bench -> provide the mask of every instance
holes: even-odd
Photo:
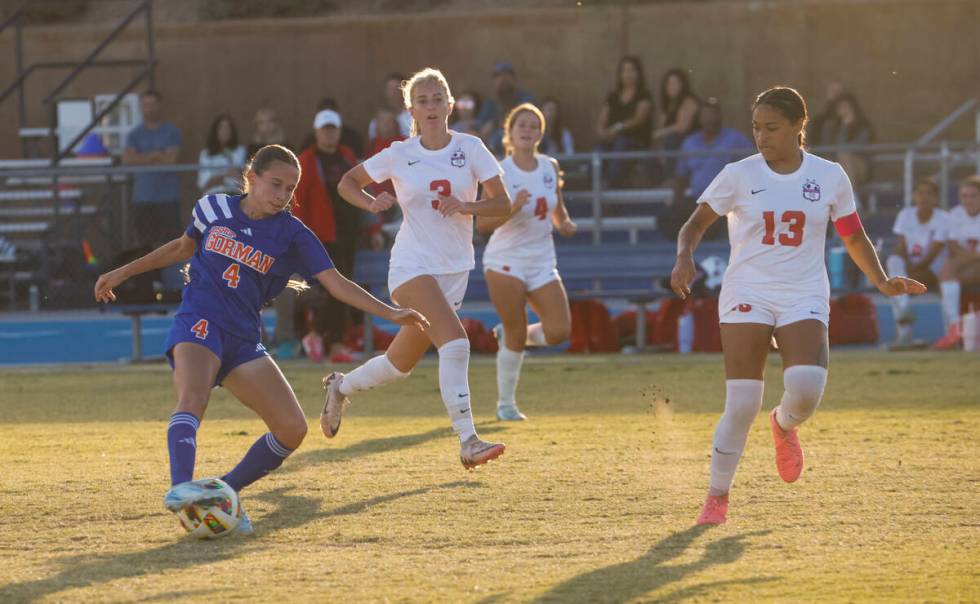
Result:
[[[119,313],[130,317],[131,321],[132,343],[132,355],[131,362],[138,362],[143,361],[141,335],[141,321],[144,314],[166,314],[176,310],[179,305],[158,303],[159,304],[105,304],[100,306],[100,312]]]

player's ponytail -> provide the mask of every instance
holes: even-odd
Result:
[[[511,132],[514,122],[519,115],[524,112],[530,113],[538,118],[540,124],[542,141],[546,131],[546,121],[542,111],[538,107],[531,103],[526,102],[518,105],[511,110],[507,115],[504,121],[503,130],[503,147],[507,156],[513,155],[513,146],[511,138]],[[537,153],[537,144],[534,150]]]
[[[455,103],[447,80],[440,70],[434,68],[428,67],[415,73],[407,80],[402,83],[401,87],[405,109],[411,109],[412,105],[412,98],[415,87],[420,83],[426,81],[433,81],[438,83],[443,89],[449,104]],[[413,117],[411,127],[410,136],[415,136],[419,134],[419,128]]]
[[[806,128],[808,120],[808,111],[805,101],[798,91],[791,87],[775,86],[763,92],[757,96],[752,107],[753,110],[760,105],[764,104],[770,106],[784,116],[793,124],[802,120],[802,127],[798,141],[800,148],[806,148]]]
[[[262,147],[254,154],[247,164],[242,175],[242,192],[246,194],[249,192],[247,173],[251,171],[260,176],[264,172],[275,162],[282,162],[292,166],[299,171],[301,177],[301,167],[298,159],[293,152],[281,145],[275,144],[270,144]],[[295,197],[291,197],[289,203],[285,208],[290,209],[295,201]]]

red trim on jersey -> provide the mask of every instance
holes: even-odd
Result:
[[[833,223],[838,233],[842,237],[847,237],[861,231],[863,227],[859,216],[857,212],[853,212],[852,214],[842,217]]]

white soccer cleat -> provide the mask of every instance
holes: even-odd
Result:
[[[165,495],[164,500],[164,505],[167,510],[175,513],[191,505],[197,504],[199,499],[212,495],[213,492],[205,488],[197,481],[187,481],[173,486]]]
[[[471,470],[477,466],[482,465],[498,457],[504,453],[505,449],[505,445],[501,443],[491,443],[482,440],[475,434],[461,444],[460,456],[460,460],[465,469]]]
[[[523,421],[527,419],[525,415],[517,408],[516,404],[508,404],[504,405],[498,405],[496,415],[497,419],[501,421]]]
[[[240,515],[240,519],[239,523],[235,529],[235,531],[243,535],[252,535],[254,532],[254,528],[252,523],[246,512],[239,502]]]
[[[340,385],[345,374],[338,372],[334,372],[327,376],[323,381],[326,391],[325,403],[320,416],[320,422],[321,430],[326,438],[333,438],[338,433],[344,411],[349,402],[348,398],[340,390]]]

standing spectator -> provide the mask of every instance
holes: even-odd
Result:
[[[405,79],[404,75],[400,73],[390,73],[385,78],[383,95],[384,105],[396,114],[401,134],[401,135],[407,138],[410,134],[412,119],[410,114],[404,105],[402,93],[402,84]],[[368,139],[374,139],[377,135],[377,123],[375,119],[372,119],[368,128]]]
[[[510,110],[518,105],[526,102],[533,103],[533,98],[529,92],[517,86],[515,72],[512,64],[508,62],[497,62],[492,71],[493,85],[493,93],[483,104],[477,119],[480,129],[480,136],[488,147],[498,156],[503,153],[503,120]]]
[[[360,132],[344,123],[341,128],[341,133],[340,144],[347,147],[352,150],[357,157],[362,157],[364,153],[364,139]],[[340,113],[339,105],[333,97],[322,97],[317,104],[314,114],[327,109]],[[300,149],[306,149],[315,143],[315,133],[311,131],[303,140]]]
[[[138,245],[154,246],[178,235],[181,230],[179,211],[180,190],[179,175],[174,172],[147,171],[134,173],[133,180],[132,208]],[[140,95],[140,106],[143,122],[127,134],[122,159],[125,165],[147,166],[171,165],[176,163],[181,145],[181,134],[177,127],[163,119],[162,95],[154,90],[149,90]]]
[[[268,107],[264,107],[257,110],[253,119],[253,133],[252,140],[247,149],[247,155],[250,159],[257,150],[266,145],[275,144],[290,148],[286,141],[286,134],[279,120],[277,112],[273,109]]]
[[[653,100],[647,88],[642,64],[639,58],[632,56],[625,56],[619,62],[617,67],[615,88],[608,94],[600,111],[597,127],[597,132],[601,142],[598,148],[602,151],[633,151],[648,148],[652,126]],[[606,184],[616,189],[624,185],[631,162],[620,160],[612,160],[606,164]]]
[[[540,143],[540,152],[546,155],[574,154],[574,141],[570,130],[564,126],[563,118],[558,100],[552,97],[546,97],[542,103],[541,110],[548,125],[545,136]]]
[[[835,103],[836,129],[831,132],[831,138],[825,141],[824,144],[841,145],[856,145],[872,143],[874,139],[874,133],[871,125],[864,114],[855,96],[849,93],[843,93]],[[841,151],[836,154],[836,159],[842,166],[856,188],[867,182],[870,176],[870,166],[867,156],[861,152],[847,151]]]
[[[751,153],[754,146],[752,142],[736,129],[722,126],[722,110],[718,99],[711,97],[705,101],[700,111],[701,130],[687,136],[680,147],[683,152],[730,151],[734,152],[716,155],[692,155],[679,158],[673,183],[674,192],[673,201],[669,214],[664,221],[664,232],[670,240],[676,238],[680,228],[696,207],[695,201],[727,164]],[[707,238],[715,238],[725,232],[723,221],[717,221],[706,233]],[[746,151],[740,155],[733,151]]]
[[[340,113],[327,109],[317,113],[314,120],[315,143],[300,153],[301,178],[295,192],[296,203],[292,213],[307,225],[324,245],[337,270],[349,277],[353,272],[354,260],[363,212],[354,206],[343,202],[337,193],[337,187],[344,174],[359,162],[351,149],[340,144],[342,121]],[[349,318],[346,306],[319,289],[316,304],[314,330],[302,341],[310,359],[317,363],[328,350],[331,363],[354,362],[354,356],[342,346]]]
[[[473,91],[468,90],[463,92],[457,100],[453,107],[452,121],[450,124],[450,128],[455,131],[476,136],[480,136],[479,127],[479,123],[477,119],[481,106],[481,100],[479,94]]]
[[[667,151],[675,151],[679,149],[685,137],[699,128],[698,117],[700,102],[692,91],[687,71],[678,67],[666,71],[661,81],[659,96],[659,104],[658,125],[653,135],[654,141]],[[674,174],[676,161],[671,159],[665,162],[666,174]]]
[[[838,120],[835,110],[837,101],[844,92],[844,87],[840,82],[834,81],[827,84],[826,95],[826,104],[822,112],[811,120],[808,126],[807,142],[812,146],[820,146],[828,143],[836,131]]]
[[[239,142],[237,129],[232,117],[228,114],[220,114],[213,120],[208,133],[205,148],[201,150],[198,161],[199,165],[203,166],[198,173],[197,185],[202,195],[217,193],[238,194],[242,188],[241,174],[246,162],[246,150]]]

